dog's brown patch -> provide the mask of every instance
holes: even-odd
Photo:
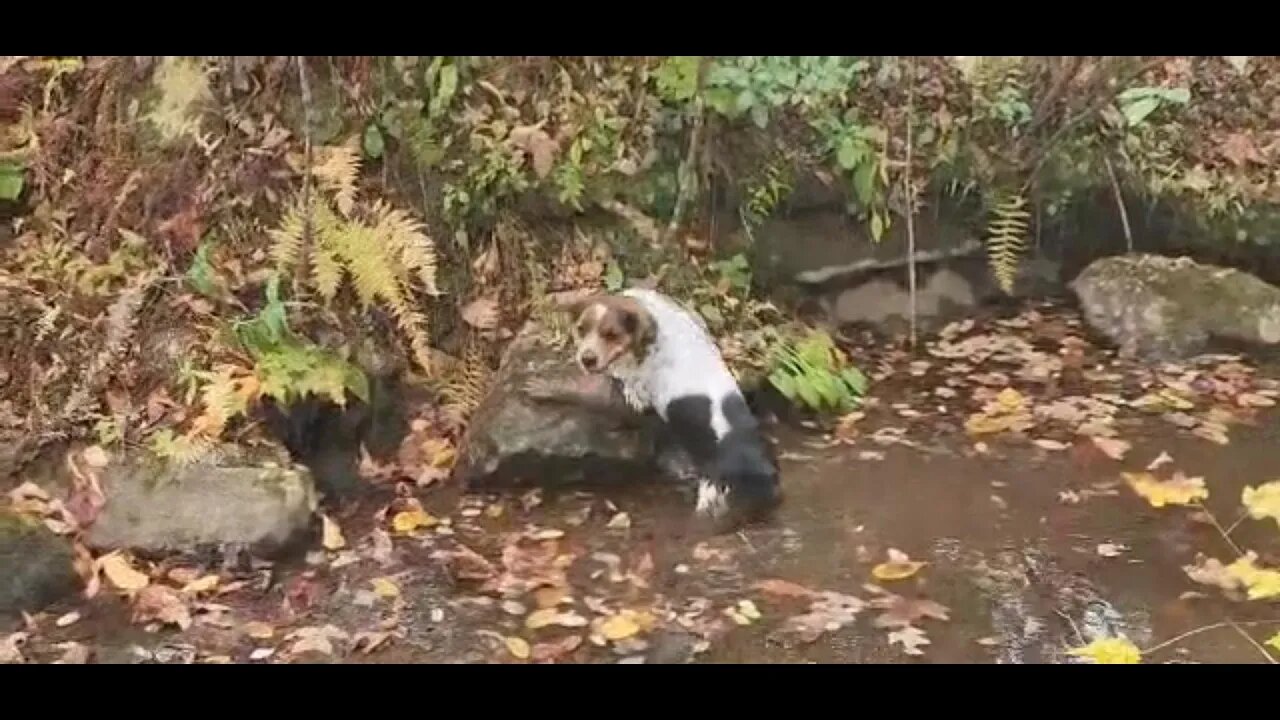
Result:
[[[653,318],[643,306],[632,298],[617,295],[599,294],[575,300],[565,308],[575,318],[574,331],[577,346],[576,358],[585,370],[592,372],[603,371],[624,355],[630,355],[637,360],[644,357],[656,336]]]

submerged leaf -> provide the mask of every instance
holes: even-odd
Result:
[[[1175,473],[1174,477],[1166,481],[1161,481],[1149,472],[1123,472],[1122,476],[1134,491],[1145,499],[1154,507],[1158,508],[1168,505],[1188,505],[1208,498],[1209,494],[1202,477],[1187,478],[1181,473]]]
[[[1141,651],[1131,642],[1125,638],[1103,638],[1093,641],[1087,645],[1069,650],[1067,654],[1092,660],[1096,664],[1139,664],[1141,660]]]

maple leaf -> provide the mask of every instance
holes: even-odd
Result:
[[[1280,480],[1274,480],[1257,487],[1247,486],[1242,490],[1242,502],[1248,511],[1251,518],[1258,520],[1270,517],[1275,520],[1280,527]]]
[[[1103,437],[1095,435],[1091,437],[1093,444],[1101,451],[1110,458],[1117,461],[1122,460],[1125,454],[1130,450],[1131,446],[1129,442],[1122,440],[1113,438]]]
[[[323,536],[322,542],[323,546],[326,550],[335,551],[345,547],[346,541],[338,524],[326,515],[322,514]]]
[[[184,630],[190,627],[192,623],[190,611],[183,599],[174,589],[161,585],[150,585],[142,589],[136,597],[133,606],[132,620],[136,623],[144,623],[155,621],[176,626]]]
[[[1141,652],[1132,642],[1125,638],[1101,638],[1084,646],[1068,650],[1069,655],[1090,659],[1094,664],[1138,664],[1141,660]]]
[[[1168,505],[1188,505],[1208,498],[1209,494],[1202,477],[1189,478],[1177,471],[1172,478],[1162,482],[1149,472],[1125,472],[1120,474],[1134,491],[1154,507],[1158,508]]]
[[[949,621],[949,608],[932,600],[924,599],[910,599],[891,593],[886,593],[870,601],[871,606],[885,611],[875,619],[874,626],[881,628],[904,628],[923,618],[931,618],[942,621]]]
[[[907,579],[912,576],[927,564],[925,562],[913,561],[904,553],[896,549],[890,548],[887,553],[889,561],[876,565],[872,570],[873,576],[882,581]]]
[[[853,622],[857,615],[866,607],[867,603],[858,597],[824,590],[810,606],[809,612],[789,618],[784,624],[782,630],[797,637],[807,643],[816,641],[823,633],[837,631]]]
[[[919,649],[922,645],[927,645],[931,642],[923,631],[913,626],[906,626],[901,629],[888,633],[888,640],[890,644],[898,643],[902,645],[904,654],[915,656],[923,655],[923,651]]]
[[[1240,581],[1247,589],[1247,595],[1250,600],[1280,598],[1280,571],[1261,568],[1256,565],[1257,557],[1256,552],[1250,551],[1226,567],[1226,572]]]
[[[437,519],[420,508],[415,508],[410,510],[398,512],[392,519],[392,529],[399,534],[411,534],[415,529],[431,527],[438,523]]]
[[[150,581],[149,577],[133,568],[128,558],[118,550],[100,558],[96,562],[97,567],[117,589],[128,592],[138,591],[146,587]]]

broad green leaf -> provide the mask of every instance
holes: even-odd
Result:
[[[878,212],[873,212],[871,217],[870,228],[872,235],[874,241],[878,242],[882,239],[885,229],[885,224],[883,216]]]
[[[1157,97],[1145,97],[1123,107],[1122,111],[1126,119],[1127,124],[1131,127],[1138,125],[1158,108],[1160,101]]]
[[[376,124],[370,123],[367,127],[363,137],[363,147],[366,157],[373,159],[381,158],[385,150],[385,141],[379,128]]]
[[[20,196],[24,186],[25,180],[24,168],[20,165],[15,163],[6,162],[0,164],[0,200],[15,200]]]
[[[853,188],[860,204],[864,207],[871,205],[874,198],[874,182],[876,174],[876,162],[863,162],[855,171],[853,177]]]

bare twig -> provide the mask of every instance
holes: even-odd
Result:
[[[703,92],[706,76],[711,60],[711,56],[701,56],[698,69],[696,89],[693,101],[693,123],[686,155],[678,171],[677,181],[679,189],[674,209],[663,239],[669,238],[678,231],[687,207],[696,189],[696,172],[698,151],[701,146],[701,140],[705,123],[705,103]]]
[[[913,140],[913,123],[915,68],[914,57],[908,61],[908,93],[907,102],[905,168],[904,178],[906,199],[906,214],[909,302],[910,338],[911,347],[915,349],[917,342],[917,312],[918,308],[917,285],[917,271],[915,253],[915,236],[914,229],[915,199],[912,178]]]
[[[1128,253],[1133,253],[1134,249],[1133,239],[1130,222],[1120,186],[1112,164],[1108,156],[1104,153],[1103,158],[1104,165],[1108,175],[1122,223],[1126,241],[1126,245]]]
[[[303,192],[303,221],[302,244],[298,266],[300,272],[305,273],[304,268],[309,266],[307,256],[311,242],[312,230],[311,196],[312,190],[313,146],[312,140],[313,109],[311,88],[306,66],[305,56],[296,56],[303,113],[304,165]]]
[[[1197,502],[1196,505],[1205,515],[1224,540],[1238,556],[1244,557],[1245,553],[1230,537],[1228,531],[1224,529],[1215,516],[1210,510],[1201,503]]]
[[[1206,632],[1227,627],[1245,627],[1280,624],[1280,619],[1270,620],[1254,621],[1238,623],[1230,620],[1198,627],[1140,651],[1143,656],[1148,655],[1177,643],[1190,637]]]
[[[1225,534],[1229,534],[1235,530],[1243,521],[1249,517],[1248,511],[1240,513],[1236,520],[1231,525],[1225,529]]]
[[[1229,625],[1235,630],[1248,642],[1253,645],[1268,663],[1273,664],[1280,664],[1264,647],[1253,638],[1238,624],[1233,621],[1228,620]]]

